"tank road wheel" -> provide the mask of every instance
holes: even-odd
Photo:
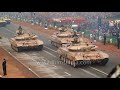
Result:
[[[54,45],[54,43],[55,42],[51,41],[51,44]]]
[[[63,60],[66,64],[66,59],[67,58],[63,57]]]
[[[56,45],[57,49],[59,46],[59,44],[57,42]]]
[[[65,63],[67,63],[66,58],[65,59]]]
[[[68,58],[68,64],[70,64],[70,60]]]
[[[58,47],[58,44],[56,42],[55,46]]]
[[[66,57],[66,64],[68,64],[68,59]]]
[[[53,42],[53,46],[55,46],[55,42]]]
[[[11,48],[17,52],[19,52],[20,51],[18,47],[14,47],[11,43]]]
[[[53,41],[51,41],[52,46],[53,45]]]
[[[67,59],[66,58],[66,63],[69,64],[69,60]]]
[[[61,57],[63,56],[59,55],[60,61],[61,59]]]
[[[101,61],[99,64],[101,66],[102,66],[106,65],[109,59],[107,58],[106,58],[102,60]]]
[[[81,61],[78,61],[78,66],[83,66],[83,60],[79,60]]]
[[[56,47],[56,44],[55,41],[53,45]]]
[[[71,67],[73,64],[71,60],[70,63]]]
[[[11,48],[16,51],[16,47],[14,47],[11,43]]]
[[[73,61],[73,67],[76,68],[76,61]]]
[[[87,65],[86,64],[86,60],[83,60],[82,63],[83,66]]]
[[[67,65],[67,58],[65,58],[65,62]]]
[[[59,44],[57,43],[53,44],[56,45],[54,46],[58,48]]]
[[[20,52],[20,51],[19,47],[17,47],[14,49],[18,52]]]
[[[63,57],[61,55],[61,59],[63,62]]]
[[[20,52],[24,49],[22,47],[18,47],[18,52]]]
[[[37,48],[38,51],[43,49],[43,45],[39,45]]]
[[[63,45],[59,43],[58,46],[58,48],[62,46]]]
[[[57,42],[57,48],[61,47],[60,46],[59,42],[58,44]]]
[[[41,51],[43,48],[43,44],[41,47]]]
[[[56,46],[56,42],[54,42],[53,45]]]
[[[63,61],[63,56],[61,56],[61,60]]]
[[[11,48],[14,49],[12,44],[11,43]]]
[[[51,43],[54,47],[55,46],[55,42],[51,41]]]

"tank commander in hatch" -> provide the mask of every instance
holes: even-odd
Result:
[[[23,30],[21,26],[19,26],[18,31],[16,33],[19,35],[23,34]]]

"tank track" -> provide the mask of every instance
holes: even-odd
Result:
[[[53,41],[51,41],[51,44],[56,47],[58,48],[62,46],[62,45]]]
[[[43,45],[39,45],[38,47],[31,47],[33,48],[27,47],[15,47],[12,45],[11,44],[11,48],[17,52],[27,51],[36,50],[34,51],[39,51],[43,49]]]
[[[91,65],[98,65],[102,66],[106,65],[109,60],[110,59],[106,58],[102,60],[76,60],[78,61],[68,60],[70,59],[63,57],[65,56],[59,55],[60,59],[61,60],[65,63],[74,67],[75,68],[80,66]]]
[[[7,20],[7,24],[10,24],[12,22],[8,21]]]

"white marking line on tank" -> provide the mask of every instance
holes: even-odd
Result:
[[[71,76],[71,74],[67,72],[63,72],[69,76]]]
[[[45,50],[42,50],[45,52],[54,57],[56,57],[56,56]]]
[[[11,31],[8,29],[4,27],[3,28],[10,32],[15,34],[15,32]]]
[[[103,74],[108,75],[108,74],[100,70],[90,66],[89,67]]]
[[[92,73],[91,72],[81,68],[79,69],[82,70],[82,71],[91,75],[95,77],[96,78],[101,78],[97,75]]]
[[[44,45],[44,47],[54,52],[58,52],[54,50]]]
[[[31,69],[27,66],[17,59],[17,57],[16,57],[10,53],[4,48],[3,49],[7,52],[13,57],[20,63],[24,66],[29,70],[35,74],[36,76],[40,78],[41,77],[37,74]]]

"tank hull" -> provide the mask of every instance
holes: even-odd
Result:
[[[66,42],[62,43],[53,41],[51,41],[51,45],[52,45],[58,48],[64,45],[67,45],[71,43]]]
[[[1,22],[0,25],[0,27],[2,27],[6,26],[6,23],[5,22]]]
[[[74,67],[77,67],[89,65],[98,65],[102,66],[106,65],[109,60],[108,58],[101,59],[93,60],[70,60],[70,59],[65,57],[61,55],[59,55],[60,59],[61,60],[67,64],[68,64]]]
[[[12,22],[9,20],[5,20],[7,24],[10,24]]]
[[[12,45],[11,44],[11,48],[17,52],[27,51],[31,51],[36,50],[34,51],[39,51],[43,49],[43,45],[35,46],[30,46],[20,47],[16,47]]]

